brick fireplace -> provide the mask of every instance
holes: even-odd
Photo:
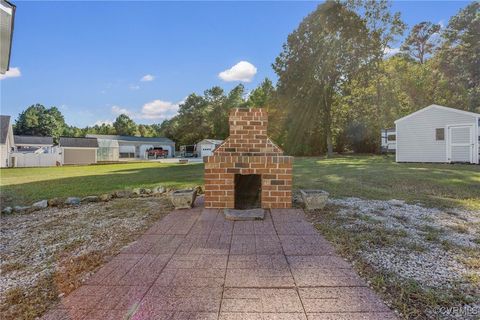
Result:
[[[212,156],[205,157],[205,208],[230,208],[240,209],[263,208],[290,208],[292,200],[292,157],[284,155],[282,150],[269,139],[267,135],[268,116],[266,111],[262,109],[232,109],[229,116],[230,136],[214,151]]]

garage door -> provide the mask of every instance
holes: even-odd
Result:
[[[451,126],[448,128],[449,148],[449,156],[450,162],[462,162],[473,163],[473,151],[474,147],[473,134],[473,126],[469,125],[465,125],[461,126]]]
[[[64,164],[91,164],[96,162],[96,150],[94,149],[64,149]]]

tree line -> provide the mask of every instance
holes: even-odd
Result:
[[[326,1],[306,17],[288,37],[272,66],[279,79],[275,85],[268,78],[249,93],[242,84],[227,92],[217,86],[205,90],[203,94],[191,93],[180,106],[176,116],[159,124],[138,125],[126,115],[120,115],[111,126],[106,124],[83,128],[67,126],[59,110],[54,107],[48,109],[40,105],[31,106],[19,116],[15,128],[16,134],[26,134],[82,136],[88,133],[151,136],[165,136],[175,141],[178,145],[193,144],[205,138],[225,139],[228,135],[228,114],[230,109],[239,107],[264,108],[269,112],[269,135],[291,155],[317,155],[334,152],[378,152],[380,145],[380,128],[394,127],[394,120],[433,103],[480,113],[480,3],[472,2],[451,18],[445,27],[428,21],[422,21],[412,27],[399,48],[392,48],[407,29],[398,12],[391,12],[389,1],[350,0],[346,1]]]

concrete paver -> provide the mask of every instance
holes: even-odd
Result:
[[[221,210],[197,208],[189,210],[174,211],[156,223],[134,242],[122,249],[120,253],[89,278],[85,284],[66,297],[46,314],[43,319],[139,319],[272,320],[339,320],[382,319],[398,319],[356,273],[350,264],[335,254],[333,246],[320,235],[305,219],[303,211],[298,209],[274,209],[266,213],[264,221],[225,221]]]

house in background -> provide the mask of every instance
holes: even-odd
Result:
[[[112,141],[112,146],[109,148],[117,148],[118,158],[114,160],[114,155],[115,151],[109,151],[101,148],[101,151],[112,155],[101,161],[112,161],[134,159],[147,159],[147,150],[154,148],[166,150],[168,151],[168,157],[173,157],[175,150],[175,142],[165,137],[144,137],[130,136],[108,135],[87,134],[86,137],[104,140],[99,144],[107,148],[107,141]],[[116,144],[113,142],[116,141]]]
[[[16,135],[14,137],[14,146],[13,150],[10,154],[10,167],[44,167],[55,166],[61,163],[59,148],[54,146],[53,138],[51,137]]]
[[[15,144],[14,151],[17,152],[23,152],[28,153],[26,152],[43,153],[52,153],[54,145],[53,138],[54,137],[40,136],[14,135],[14,146]]]
[[[213,152],[219,145],[223,143],[223,140],[209,139],[204,139],[197,143],[196,148],[197,153],[199,157],[212,156]]]
[[[0,115],[0,167],[10,167],[10,162],[9,155],[12,150],[14,146],[14,141],[13,130],[12,126],[10,122],[11,117],[6,115]]]
[[[97,155],[98,143],[96,138],[81,138],[61,137],[59,141],[59,146],[61,149],[61,163],[67,165],[79,165],[92,164],[97,163]]]
[[[434,162],[447,163],[458,162],[479,164],[480,122],[480,114],[446,107],[437,105],[431,105],[425,108],[399,119],[395,121],[396,129],[396,162]]]

